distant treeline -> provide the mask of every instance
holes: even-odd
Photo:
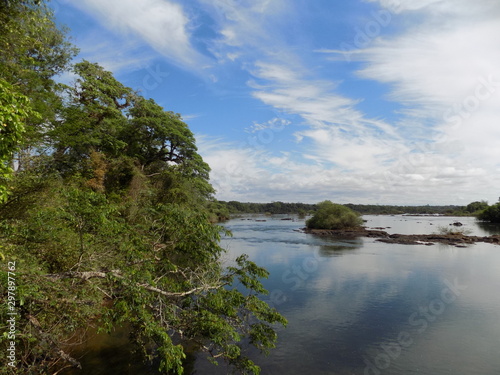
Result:
[[[474,214],[477,208],[472,204],[465,206],[452,205],[440,206],[433,206],[429,205],[421,206],[404,206],[382,205],[374,205],[354,204],[350,203],[344,205],[361,214],[383,214],[387,215],[394,214],[437,214],[455,216],[462,216]],[[225,207],[230,214],[254,213],[269,214],[313,214],[317,209],[317,204],[277,202],[265,203],[256,203],[232,201],[219,201],[220,204]]]
[[[267,203],[255,203],[232,201],[227,202],[223,201],[219,201],[219,203],[226,207],[230,214],[248,213],[289,214],[305,214],[314,212],[317,209],[316,204],[296,203],[275,202]]]
[[[432,206],[428,205],[422,206],[402,206],[380,205],[371,205],[349,204],[344,205],[361,214],[430,214],[453,215],[465,215],[471,212],[467,212],[465,206],[450,205],[444,206]]]

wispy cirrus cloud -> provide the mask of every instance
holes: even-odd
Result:
[[[366,173],[384,169],[389,161],[395,158],[397,153],[405,149],[402,139],[397,133],[396,129],[384,121],[371,119],[355,108],[359,101],[341,95],[335,91],[336,87],[334,82],[315,80],[308,80],[282,66],[260,63],[255,64],[259,69],[253,74],[265,81],[260,85],[254,85],[253,95],[265,103],[288,113],[297,115],[304,120],[303,125],[304,130],[296,130],[294,136],[299,143],[306,143],[302,150],[303,156],[309,161],[313,160],[322,165],[342,171],[347,170]]]
[[[251,127],[245,128],[245,132],[250,133],[254,133],[263,131],[268,130],[272,132],[273,131],[279,131],[283,130],[286,126],[290,125],[292,123],[288,120],[283,118],[274,117],[276,118],[271,119],[264,123],[259,123],[255,122]]]
[[[177,66],[199,71],[210,64],[210,60],[193,46],[191,38],[191,26],[190,19],[181,5],[175,2],[166,0],[144,0],[140,1],[130,0],[109,0],[105,1],[95,0],[82,0],[71,4],[86,12],[98,17],[104,26],[115,32],[119,31],[125,39],[130,36],[140,39]],[[119,46],[115,49],[119,51]]]
[[[280,30],[275,24],[267,25],[265,17],[261,17],[252,7],[234,9],[234,1],[215,2],[221,6],[224,14],[229,16],[218,19],[222,36],[217,54],[223,57],[226,50],[238,56],[238,60],[250,75],[248,83],[252,96],[281,114],[297,116],[301,120],[300,127],[292,123],[293,137],[296,141],[295,154],[283,152],[277,156],[275,151],[252,153],[245,158],[245,166],[260,166],[261,170],[249,167],[246,177],[239,175],[240,180],[245,180],[261,194],[269,189],[283,197],[301,192],[316,199],[333,196],[332,188],[345,200],[356,195],[377,195],[389,192],[387,185],[396,182],[406,185],[404,180],[420,181],[424,178],[417,173],[396,173],[395,167],[402,154],[409,153],[411,149],[398,131],[398,127],[383,120],[371,118],[357,108],[362,98],[353,98],[342,94],[341,79],[335,79],[335,71],[328,77],[315,77],[301,57],[286,47],[282,37],[285,30]],[[231,181],[232,169],[233,161],[223,157],[213,158],[214,154],[224,153],[220,148],[213,148],[211,153],[208,149],[205,158],[212,159],[213,181],[225,189],[227,185],[219,181]],[[233,199],[241,199],[234,189]],[[234,149],[230,152],[236,155],[242,151]],[[248,25],[253,25],[255,32],[250,32]],[[270,159],[280,163],[270,166]],[[224,191],[220,196],[228,196],[229,191]],[[260,170],[254,174],[249,172]]]
[[[297,141],[307,146],[301,149],[301,160],[292,164],[289,160],[281,164],[280,180],[299,190],[309,189],[327,197],[333,187],[347,198],[353,192],[383,201],[401,201],[401,196],[411,196],[412,201],[425,201],[431,194],[435,200],[445,201],[466,199],[474,194],[484,200],[492,186],[488,176],[498,171],[499,150],[495,145],[500,136],[497,125],[499,118],[497,80],[500,75],[496,62],[500,61],[499,43],[500,27],[496,21],[497,7],[493,2],[485,0],[473,4],[463,1],[379,1],[382,6],[393,10],[393,17],[415,14],[406,28],[396,34],[377,37],[368,48],[359,51],[355,56],[364,66],[355,73],[361,78],[378,82],[390,88],[387,98],[402,105],[392,122],[372,118],[358,109],[361,99],[344,95],[342,84],[334,72],[328,77],[313,77],[298,56],[292,56],[290,50],[278,57],[268,52],[246,64],[253,78],[249,82],[254,97],[284,113],[291,113],[303,119],[303,129],[294,131]],[[259,40],[259,52],[266,51],[266,40]],[[240,34],[233,29],[230,34],[233,39]],[[484,134],[492,135],[491,143],[485,139]],[[243,49],[241,41],[232,45]],[[323,177],[318,182],[317,173]],[[485,187],[478,191],[477,185]]]
[[[442,0],[427,2],[416,8],[414,1],[401,2],[401,12],[406,13],[418,11],[423,18],[401,34],[375,41],[373,45],[362,52],[361,57],[365,65],[358,73],[362,77],[386,84],[391,87],[390,99],[404,105],[406,117],[403,121],[410,124],[414,121],[426,124],[428,140],[434,142],[433,148],[457,166],[471,164],[488,171],[492,176],[496,174],[497,161],[500,157],[500,150],[496,145],[499,138],[498,123],[500,119],[500,68],[498,64],[500,60],[500,25],[497,20],[500,15],[500,3],[487,0],[480,0],[475,2]],[[462,147],[442,147],[444,143],[458,145]],[[381,1],[382,5],[387,5],[385,1]]]
[[[119,37],[109,37],[103,40],[99,31],[94,30],[78,40],[78,45],[81,51],[80,56],[81,57],[91,61],[96,61],[107,70],[114,72],[129,71],[140,69],[147,65],[150,61],[154,59],[154,55],[150,52],[146,51],[136,40],[123,40]]]
[[[276,35],[275,31],[289,8],[286,2],[282,0],[257,0],[253,1],[217,0],[199,0],[202,5],[215,21],[215,31],[219,34],[211,43],[211,51],[218,57],[220,62],[237,60],[243,54],[247,59],[249,54],[269,53],[268,48],[271,43],[276,47],[281,44],[279,40],[280,35]]]
[[[352,62],[343,60],[341,44],[344,39],[336,36],[339,29],[327,22],[316,29],[312,23],[321,18],[325,9],[334,14],[338,5],[323,1],[318,9],[310,3],[262,0],[194,0],[186,3],[179,0],[111,1],[84,0],[74,5],[97,16],[107,26],[152,47],[171,63],[196,74],[212,78],[204,83],[213,87],[228,85],[241,96],[260,103],[267,112],[267,121],[262,116],[236,121],[231,130],[262,139],[258,146],[231,141],[222,130],[220,137],[199,139],[201,153],[212,168],[212,178],[221,199],[256,200],[260,201],[282,199],[312,201],[324,199],[378,203],[452,203],[462,199],[487,199],[500,180],[495,177],[500,170],[500,149],[496,145],[500,139],[498,103],[500,99],[500,27],[497,21],[500,14],[500,4],[491,0],[360,0],[356,5],[367,11],[366,15],[357,15],[361,23],[349,25],[355,30],[367,30],[363,22],[373,22],[373,5],[391,12],[383,26],[363,47],[349,52]],[[352,89],[350,85],[370,87],[364,90]],[[386,110],[378,111],[377,105],[387,106]],[[386,95],[382,100],[375,95]],[[204,111],[193,108],[194,113]],[[120,68],[120,61],[113,61]]]

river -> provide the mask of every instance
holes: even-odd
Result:
[[[224,224],[234,235],[222,240],[222,246],[228,250],[225,260],[228,264],[242,253],[248,254],[253,261],[272,273],[263,284],[271,293],[265,298],[289,320],[288,328],[279,328],[279,343],[268,357],[255,353],[254,359],[262,368],[262,374],[358,375],[402,374],[500,375],[500,246],[480,243],[461,248],[437,244],[433,246],[386,244],[370,238],[348,239],[333,239],[297,232],[305,224],[303,219],[286,220],[280,215],[272,217],[254,216],[233,219]],[[388,233],[416,234],[435,233],[457,220],[463,223],[462,229],[473,235],[487,235],[500,233],[499,226],[479,225],[471,218],[396,216],[364,216],[366,226],[384,228]],[[188,373],[205,374],[227,374],[225,366],[213,367],[199,354]],[[152,374],[150,367],[142,372],[134,370],[135,374]]]

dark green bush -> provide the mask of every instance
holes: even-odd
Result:
[[[500,203],[497,203],[487,208],[478,215],[478,219],[482,221],[486,221],[496,223],[500,223]]]
[[[484,210],[488,208],[488,203],[485,201],[474,201],[476,202],[472,202],[466,206],[465,210],[469,213],[477,213]]]
[[[358,227],[362,224],[362,220],[359,215],[349,208],[342,205],[333,203],[329,200],[318,203],[318,211],[306,222],[306,226],[311,229],[336,229],[353,228]]]

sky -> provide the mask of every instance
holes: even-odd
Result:
[[[496,0],[102,0],[51,0],[57,22],[68,27],[71,40],[81,50],[76,60],[86,59],[102,65],[124,84],[153,99],[167,110],[180,113],[195,135],[199,152],[211,168],[211,182],[217,191],[216,199],[248,202],[266,202],[277,201],[315,203],[326,199],[340,203],[419,205],[423,204],[462,205],[481,200],[496,204],[500,195],[500,2]]]

